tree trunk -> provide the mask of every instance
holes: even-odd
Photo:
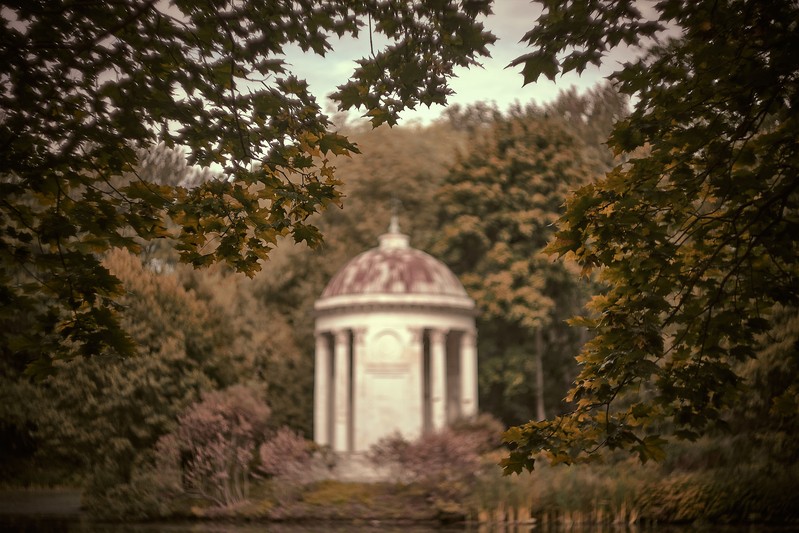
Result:
[[[536,399],[536,416],[539,421],[546,419],[544,399],[544,386],[543,363],[543,355],[544,345],[542,335],[542,329],[539,327],[535,332],[535,346],[534,353],[535,373],[536,385],[535,389]]]

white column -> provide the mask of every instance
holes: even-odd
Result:
[[[352,387],[352,406],[350,416],[350,423],[352,431],[352,451],[367,451],[365,446],[362,442],[363,438],[359,433],[361,422],[365,420],[365,413],[362,413],[364,396],[364,360],[363,362],[366,328],[353,329],[352,363],[353,367],[352,376],[353,380]]]
[[[330,370],[329,366],[330,358],[328,337],[324,333],[317,332],[315,337],[316,341],[315,352],[314,383],[314,441],[320,445],[330,445],[330,441],[328,416],[330,407],[329,403],[330,395]]]
[[[335,419],[333,441],[333,450],[339,452],[348,451],[349,437],[349,421],[350,417],[349,406],[349,330],[335,331],[335,344],[334,348],[335,366],[334,405]]]
[[[435,431],[445,428],[446,423],[446,334],[445,330],[435,329],[430,331],[431,355],[430,367],[431,393],[432,428]]]
[[[414,433],[407,436],[412,440],[422,436],[425,430],[425,403],[424,399],[425,387],[425,382],[423,334],[424,329],[416,327],[408,327],[410,339],[410,355],[412,363],[413,374],[412,378],[413,382],[412,388],[416,390],[416,398],[410,400],[409,409],[416,412],[418,417],[418,422]]]
[[[464,332],[461,337],[460,354],[461,401],[460,412],[464,418],[472,417],[477,414],[478,402],[477,371],[477,355],[476,332],[472,330]]]

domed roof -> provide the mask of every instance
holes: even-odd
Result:
[[[317,309],[372,303],[413,303],[428,306],[473,309],[474,304],[458,279],[445,264],[424,252],[409,246],[409,237],[399,231],[394,217],[388,233],[379,236],[379,246],[364,252],[349,261],[328,283],[316,305]]]

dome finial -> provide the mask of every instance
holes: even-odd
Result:
[[[395,234],[400,233],[399,218],[399,209],[401,206],[401,202],[396,196],[392,196],[391,201],[390,199],[391,213],[390,224],[388,229],[388,233]]]
[[[391,211],[391,217],[389,227],[387,232],[379,237],[379,247],[384,250],[393,249],[404,249],[409,247],[409,237],[401,233],[399,225],[399,217],[398,212],[401,205],[401,201],[393,195],[390,201]]]

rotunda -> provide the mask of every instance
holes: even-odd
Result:
[[[379,246],[362,253],[350,261],[332,278],[315,304],[316,322],[314,409],[314,440],[321,445],[329,445],[335,452],[364,452],[383,437],[399,432],[406,440],[414,440],[426,432],[441,429],[456,419],[474,416],[477,412],[477,360],[474,300],[469,298],[459,280],[442,262],[409,245],[409,237],[400,232],[395,214],[387,233],[379,236]]]

